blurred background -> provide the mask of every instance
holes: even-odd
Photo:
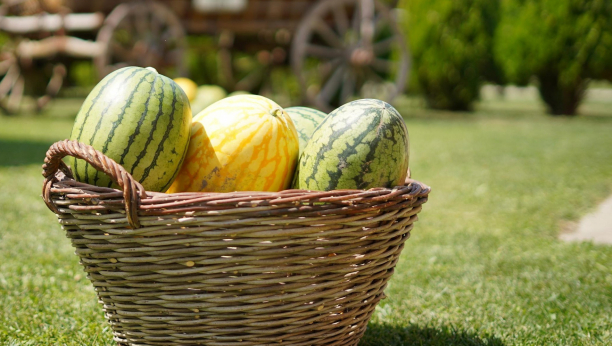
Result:
[[[607,97],[612,77],[612,3],[604,0],[474,0],[458,1],[436,0],[200,0],[134,1],[104,0],[2,0],[0,10],[0,105],[6,114],[44,107],[52,97],[69,98],[86,96],[96,83],[111,71],[127,65],[152,66],[170,77],[188,77],[200,87],[205,103],[237,90],[270,96],[283,106],[306,104],[328,111],[354,98],[409,99],[432,109],[455,111],[471,111],[478,100],[513,98],[518,95],[541,100],[547,113],[554,115],[576,115],[585,97]]]
[[[612,195],[612,0],[187,0],[143,1],[91,0],[0,0],[0,274],[0,345],[115,345],[91,285],[53,215],[40,199],[41,165],[50,144],[69,137],[77,113],[89,91],[109,72],[127,65],[150,66],[172,78],[187,77],[180,85],[194,93],[191,109],[195,112],[228,95],[247,92],[265,95],[283,106],[308,105],[327,111],[355,98],[374,97],[390,101],[404,117],[410,134],[410,167],[413,178],[433,187],[385,292],[388,296],[375,310],[361,346],[534,345],[612,345],[612,213],[597,206]],[[582,222],[588,214],[598,215],[596,225]]]

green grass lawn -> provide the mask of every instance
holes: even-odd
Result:
[[[362,342],[363,346],[413,345],[612,345],[612,247],[585,243],[564,244],[556,238],[566,224],[587,213],[612,192],[612,103],[589,103],[580,110],[587,115],[571,119],[546,117],[540,104],[533,102],[483,102],[474,114],[455,114],[425,110],[406,99],[397,106],[406,117],[411,139],[411,167],[414,178],[432,186],[433,190],[413,231],[387,290],[388,297],[377,309]],[[69,135],[78,101],[56,102],[51,114],[14,118],[0,117],[0,332],[0,345],[112,345],[111,334],[95,295],[56,219],[40,199],[42,179],[40,166],[46,150],[51,143]]]

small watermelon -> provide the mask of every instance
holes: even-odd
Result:
[[[187,192],[278,191],[289,187],[297,163],[299,148],[297,132],[288,114],[276,103],[264,97],[255,95],[240,95],[223,99],[211,105],[194,117],[191,133],[191,138],[187,155],[178,175],[168,192]]]
[[[178,171],[186,153],[188,144],[192,117],[188,99],[185,93],[174,81],[158,73],[152,68],[126,67],[111,73],[98,83],[85,100],[76,118],[70,138],[92,146],[120,164],[149,191],[164,191],[169,187]],[[105,187],[115,186],[107,175],[98,171],[82,160],[70,157],[68,162],[77,180],[82,182]]]
[[[296,187],[303,189],[325,191],[337,189],[367,189],[377,187],[392,187],[403,184],[407,174],[409,159],[409,143],[408,132],[403,119],[394,107],[383,101],[371,99],[362,99],[345,104],[329,114],[315,131],[300,158]]]
[[[306,107],[290,107],[285,109],[291,118],[295,126],[299,136],[300,156],[315,130],[327,115],[327,114],[318,110]]]

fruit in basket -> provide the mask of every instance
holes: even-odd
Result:
[[[197,94],[197,91],[198,87],[196,83],[190,79],[188,78],[182,77],[181,77],[173,79],[175,83],[180,86],[187,96],[190,102],[194,100]]]
[[[183,91],[174,81],[160,74],[154,68],[126,67],[111,73],[98,83],[85,100],[76,118],[70,138],[92,146],[121,165],[149,191],[165,191],[170,185],[179,169],[186,152],[188,144],[192,117],[188,99]],[[109,177],[82,160],[70,157],[68,162],[77,180],[94,185],[110,187],[112,183]]]
[[[251,93],[246,91],[241,90],[237,90],[237,91],[232,92],[227,95],[227,97],[229,97],[241,95],[251,95]]]
[[[278,191],[289,187],[298,158],[299,147],[297,132],[288,114],[276,103],[264,97],[255,95],[239,95],[218,101],[194,117],[191,133],[191,139],[187,155],[178,175],[168,192],[202,191],[211,192],[254,191]]]
[[[295,126],[298,133],[299,138],[300,156],[303,151],[308,141],[311,137],[317,127],[327,115],[327,114],[318,110],[306,107],[290,107],[285,109],[291,118]]]
[[[227,95],[226,91],[222,87],[214,85],[203,85],[198,87],[197,92],[195,99],[191,102],[192,114],[196,115],[207,107],[216,102],[226,97]]]
[[[407,174],[409,159],[409,147],[408,132],[403,119],[394,107],[383,101],[371,99],[361,99],[345,104],[329,114],[315,131],[300,158],[298,173],[294,187],[304,189],[326,191],[337,189],[367,189],[377,187],[391,187],[403,184]]]

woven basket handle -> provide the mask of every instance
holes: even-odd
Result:
[[[51,199],[51,188],[53,183],[57,181],[56,174],[58,170],[63,171],[68,177],[72,177],[70,170],[62,160],[66,156],[72,156],[79,159],[83,159],[90,164],[96,169],[109,175],[113,181],[119,185],[123,192],[125,202],[126,214],[128,221],[132,228],[139,228],[140,226],[137,213],[139,208],[141,198],[146,198],[146,192],[142,185],[137,181],[120,165],[92,147],[75,141],[68,140],[64,140],[54,143],[47,151],[43,166],[43,175],[45,179],[43,187],[43,198],[48,207],[54,212],[59,214],[59,211]]]

